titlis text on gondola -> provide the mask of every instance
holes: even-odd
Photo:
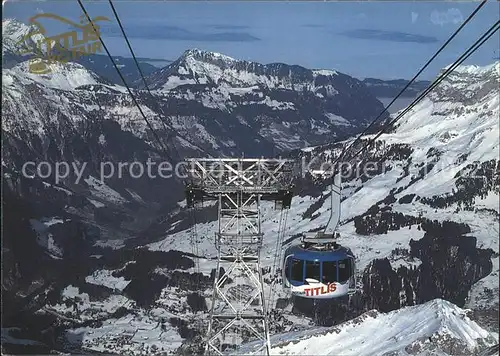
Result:
[[[336,291],[336,287],[335,283],[328,283],[327,285],[323,285],[318,287],[305,288],[304,290],[306,298],[308,296],[314,296],[321,295],[329,293],[334,292]]]

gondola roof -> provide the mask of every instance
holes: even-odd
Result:
[[[302,248],[300,245],[295,245],[290,247],[286,250],[285,255],[286,256],[293,254],[295,259],[305,260],[312,261],[334,261],[343,260],[348,258],[352,256],[352,252],[349,248],[339,245],[337,249],[333,250],[316,250],[310,249],[310,250]]]

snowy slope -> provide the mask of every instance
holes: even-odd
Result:
[[[44,35],[38,33],[26,38],[26,36],[36,30],[35,25],[28,25],[12,18],[4,18],[2,21],[2,39],[3,69],[11,67],[33,57],[31,54],[21,55],[25,49],[34,50],[38,41],[43,39]],[[123,84],[122,80],[113,67],[106,53],[89,55],[79,57],[76,61],[91,71],[105,78],[115,84]],[[119,63],[121,73],[129,83],[133,82],[138,79],[140,75],[137,69],[134,59],[126,57],[114,56],[115,61]],[[158,70],[158,67],[148,63],[147,60],[157,61],[147,58],[138,58],[143,73],[148,74]],[[42,52],[46,49],[45,45],[42,45]],[[170,62],[172,61],[166,60],[161,62]],[[25,39],[23,44],[23,38]]]
[[[499,115],[498,63],[484,68],[460,68],[436,91],[405,116],[392,131],[381,136],[370,150],[362,156],[365,160],[378,161],[383,157],[384,169],[363,177],[351,176],[345,178],[344,185],[339,243],[350,246],[357,257],[358,276],[363,280],[365,293],[372,293],[380,299],[370,302],[387,309],[403,306],[427,299],[430,293],[436,297],[446,295],[474,310],[483,310],[493,318],[498,307],[498,235],[499,193],[500,183],[498,179]],[[285,232],[285,241],[298,234],[324,226],[329,218],[329,201],[302,193],[291,201]],[[275,211],[272,204],[263,202],[262,207],[264,241],[261,255],[263,266],[272,266],[274,257],[280,211]],[[217,228],[216,221],[199,223],[197,228],[202,270],[208,270],[215,262],[203,258],[213,258],[216,253],[212,234]],[[434,220],[442,223],[448,221],[467,225],[471,229],[464,237],[449,241],[427,234],[420,226]],[[149,248],[154,251],[178,250],[192,252],[190,229],[167,235],[164,239],[150,244]],[[303,156],[318,157],[320,161],[331,155],[338,155],[345,142],[303,150]],[[431,292],[418,281],[443,274],[459,283],[446,283]],[[408,287],[398,290],[392,279],[388,283],[389,291],[383,292],[369,276],[374,273],[381,273],[379,284],[385,278],[395,278]],[[451,258],[451,261],[427,275],[421,259],[425,258],[427,264]],[[373,262],[387,258],[392,271],[381,272]],[[383,293],[393,293],[398,300],[385,305],[388,295]],[[470,293],[466,300],[452,295],[466,293]],[[445,235],[457,236],[455,232],[445,231]],[[322,196],[326,196],[329,192],[324,186]],[[311,211],[311,206],[319,201],[319,205]],[[485,184],[473,185],[478,180]],[[383,208],[388,214],[380,215]],[[395,277],[390,277],[385,273],[393,273]],[[456,269],[447,268],[451,263]],[[398,213],[402,216],[397,223]]]
[[[422,355],[434,354],[449,355],[470,355],[486,347],[498,344],[498,338],[486,331],[468,317],[466,311],[444,300],[436,299],[421,305],[403,308],[389,313],[381,313],[374,310],[366,313],[352,320],[330,328],[314,328],[309,330],[279,335],[271,338],[272,348],[272,354],[281,355],[347,355],[371,356],[378,355],[405,355],[409,354]],[[241,348],[240,352],[247,354],[251,353],[252,345],[246,345]]]
[[[309,74],[304,68],[275,64],[267,65],[244,61],[240,61],[225,55],[214,52],[207,52],[196,49],[192,49],[185,52],[179,61],[159,72],[167,72],[171,73],[175,70],[180,76],[176,77],[169,77],[166,83],[159,87],[159,83],[153,82],[154,89],[169,90],[181,85],[192,84],[204,84],[211,83],[219,85],[226,84],[232,88],[241,88],[241,92],[245,88],[250,91],[259,86],[264,86],[269,89],[291,89],[300,91],[307,90],[317,91],[322,88],[328,96],[332,96],[339,93],[331,84],[321,86],[313,80],[318,77],[330,77],[339,76],[338,72],[330,70],[312,70]],[[180,77],[196,73],[196,80],[182,79]],[[300,74],[304,77],[310,76],[311,82],[301,80]],[[306,73],[295,72],[300,68]],[[283,80],[284,75],[288,78]]]
[[[53,63],[47,64],[50,69],[50,73],[44,74],[35,74],[30,72],[28,66],[28,62],[23,62],[10,69],[2,71],[2,82],[11,83],[14,81],[19,81],[18,84],[27,85],[34,82],[49,88],[59,89],[69,91],[83,85],[88,85],[101,83],[105,83],[105,81],[79,64],[73,63],[64,64],[60,63]]]
[[[341,220],[345,222],[340,229],[342,236],[341,242],[353,247],[360,260],[362,269],[372,257],[386,257],[395,246],[407,246],[410,239],[418,239],[423,236],[423,231],[414,230],[389,232],[389,236],[383,239],[373,236],[374,244],[368,244],[365,237],[361,241],[354,230],[352,219],[365,213],[369,208],[389,195],[391,190],[399,192],[393,196],[398,200],[409,194],[430,198],[457,192],[457,173],[465,171],[467,166],[476,162],[485,162],[498,160],[499,134],[499,106],[498,75],[499,64],[482,69],[483,88],[489,85],[491,90],[472,104],[439,99],[440,93],[425,99],[400,121],[393,132],[381,135],[375,147],[379,148],[369,153],[377,157],[381,156],[396,145],[409,145],[412,153],[403,160],[390,160],[386,163],[393,168],[362,183],[360,178],[344,183],[344,197]],[[415,201],[411,204],[395,202],[390,205],[393,211],[416,216],[420,214],[432,220],[450,220],[470,224],[472,229],[471,235],[476,236],[481,247],[490,248],[498,252],[498,226],[490,223],[495,218],[488,212],[464,210],[455,214],[460,202],[438,210],[426,203]],[[325,225],[328,220],[329,201],[328,200],[314,212],[319,215],[313,219],[303,219],[302,215],[318,198],[306,197],[294,197],[288,216],[286,235],[290,236]],[[280,212],[273,209],[271,204],[263,203],[262,213],[263,217],[262,228],[265,234],[264,256],[271,256],[270,249],[274,248],[274,241]],[[189,240],[181,237],[189,231],[181,231],[149,246],[154,250],[165,250],[172,249],[187,250]],[[213,256],[216,248],[212,246],[213,235],[209,232],[216,230],[216,221],[197,225],[205,255]],[[478,196],[474,198],[476,208],[487,208],[499,212],[498,199],[498,183],[494,183],[489,193],[482,198]],[[412,178],[418,178],[421,168],[430,161],[435,165],[423,176],[410,184]],[[318,147],[311,151],[315,157],[323,157],[330,152],[330,148]],[[439,158],[428,156],[428,151],[436,150],[440,152]],[[368,246],[377,253],[371,252],[365,261],[363,257]],[[453,85],[458,78],[452,76],[445,85]],[[480,78],[472,78],[470,82],[475,82]],[[329,194],[326,188],[322,195]],[[488,108],[485,113],[482,108]],[[382,247],[387,242],[387,248]]]
[[[44,35],[37,33],[37,27],[33,25],[28,25],[13,19],[4,19],[2,22],[2,54],[4,55],[8,54],[19,55],[27,50],[31,49],[31,50],[35,49],[37,42],[44,39]]]

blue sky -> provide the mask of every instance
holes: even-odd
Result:
[[[374,2],[213,2],[209,1],[197,2],[123,1],[115,0],[114,3],[137,56],[170,59],[177,59],[186,49],[195,48],[220,52],[235,58],[255,61],[263,63],[280,62],[302,65],[306,67],[335,69],[359,78],[370,77],[388,79],[412,77],[477,6],[478,2]],[[439,69],[451,63],[488,28],[499,19],[500,2],[492,1],[487,3],[422,76],[421,79],[433,79]],[[37,12],[55,13],[78,22],[81,11],[76,1],[18,1],[8,0],[4,7],[4,17],[14,17],[26,23]],[[103,0],[99,2],[84,2],[91,16],[107,16],[113,21],[103,29],[104,40],[113,55],[129,56],[126,44],[118,30],[108,2]],[[498,33],[467,62],[482,65],[492,63],[499,55],[500,34]],[[50,20],[44,24],[50,36],[65,28]]]

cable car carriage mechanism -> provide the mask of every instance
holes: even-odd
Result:
[[[340,245],[336,240],[341,236],[336,230],[340,220],[341,190],[340,174],[336,174],[331,187],[331,209],[329,221],[323,231],[306,233],[302,237],[300,243],[292,244],[285,252],[282,271],[283,288],[294,296],[317,299],[324,299],[335,298],[354,294],[356,290],[356,280],[355,257],[349,248]]]

